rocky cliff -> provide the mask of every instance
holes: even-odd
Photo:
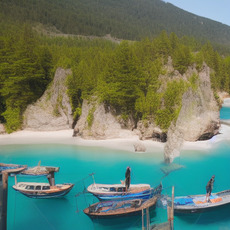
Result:
[[[103,103],[98,103],[98,101],[94,98],[95,99],[90,101],[84,100],[83,99],[82,112],[82,113],[74,129],[74,136],[80,136],[86,139],[106,139],[113,138],[126,137],[134,135],[131,130],[122,128],[122,123],[125,123],[124,122],[119,116],[115,116],[111,110],[109,109],[111,108],[106,108]]]
[[[194,66],[189,68],[186,73],[182,75],[177,71],[173,69],[169,58],[169,62],[167,67],[167,74],[160,77],[163,83],[160,90],[164,90],[164,85],[167,86],[167,80],[180,80],[189,81],[190,77],[194,74],[198,76],[195,88],[189,88],[184,94],[182,100],[182,106],[177,121],[173,121],[166,134],[154,122],[154,120],[141,120],[136,123],[131,119],[124,121],[121,117],[116,115],[110,108],[105,108],[104,104],[100,104],[95,100],[88,101],[84,100],[82,108],[82,114],[74,129],[74,136],[80,136],[87,139],[101,139],[125,137],[132,135],[138,135],[140,140],[151,140],[155,141],[166,142],[164,156],[166,162],[172,162],[175,157],[179,156],[181,147],[182,147],[184,141],[190,141],[205,140],[209,139],[214,135],[218,134],[220,125],[219,116],[219,108],[215,99],[211,88],[210,75],[210,68],[204,63],[202,70],[198,72]],[[170,79],[166,76],[170,73]]]
[[[83,99],[82,112],[74,128],[73,136],[80,136],[86,139],[97,139],[120,138],[125,138],[138,135],[140,140],[151,140],[155,141],[166,142],[164,155],[166,162],[172,162],[175,157],[179,156],[181,147],[184,141],[193,141],[210,139],[214,135],[218,134],[220,125],[219,116],[219,108],[215,99],[211,88],[210,75],[210,69],[205,63],[199,73],[194,66],[189,68],[185,74],[180,75],[179,72],[173,69],[169,58],[169,62],[166,66],[166,75],[159,77],[163,83],[160,90],[164,90],[164,88],[167,84],[167,81],[181,79],[188,81],[190,77],[194,74],[198,76],[196,81],[195,88],[188,88],[184,94],[182,100],[182,104],[177,121],[172,122],[167,132],[162,131],[155,123],[154,120],[142,120],[135,122],[131,117],[124,119],[119,115],[110,107],[100,103],[96,97],[92,97],[89,101]],[[72,71],[58,68],[53,81],[49,88],[45,92],[43,96],[34,104],[29,106],[25,112],[24,117],[24,128],[34,130],[58,130],[72,128],[73,123],[72,112],[68,96],[66,95],[67,88],[65,84],[66,78]],[[139,146],[134,146],[137,152],[140,149]],[[171,77],[166,77],[168,73]],[[146,148],[142,146],[142,151]]]
[[[40,99],[36,103],[29,105],[24,114],[24,119],[23,128],[33,130],[56,130],[67,129],[72,128],[73,121],[72,112],[71,106],[67,94],[67,88],[65,83],[67,76],[71,74],[71,70],[65,70],[59,67],[56,71],[53,81]]]
[[[218,134],[220,125],[219,114],[219,108],[217,103],[214,97],[213,92],[211,88],[210,75],[210,69],[205,63],[202,69],[199,73],[195,68],[190,68],[184,77],[185,77],[194,73],[198,75],[198,87],[195,89],[190,88],[184,93],[182,101],[182,106],[178,118],[176,122],[171,124],[167,134],[167,142],[165,146],[165,160],[168,162],[172,162],[175,157],[179,156],[181,147],[184,140],[189,141],[206,140],[217,134]]]

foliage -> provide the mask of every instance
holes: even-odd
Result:
[[[182,104],[182,97],[187,88],[186,83],[182,80],[176,81],[178,80],[176,80],[168,82],[167,87],[162,97],[163,106],[159,108],[156,112],[156,122],[162,129],[167,130],[169,127],[172,121],[176,120],[179,114],[180,109]]]
[[[91,128],[91,127],[93,123],[94,117],[95,107],[93,107],[89,112],[87,118],[88,127]]]
[[[90,0],[39,0],[25,0],[21,1],[15,0],[1,0],[1,4],[0,13],[4,19],[8,19],[22,23],[26,22],[39,23],[50,26],[51,25],[56,27],[56,29],[66,34],[90,35],[103,36],[110,34],[114,37],[132,40],[140,40],[146,37],[156,37],[164,30],[168,33],[175,33],[181,37],[185,35],[190,37],[194,37],[198,40],[202,42],[208,39],[215,43],[230,45],[229,36],[230,38],[230,27],[203,17],[195,16],[172,5],[161,0],[130,0],[102,0],[98,1]],[[224,47],[217,44],[216,47],[225,51]],[[183,40],[187,43],[188,39]],[[193,40],[193,44],[197,41]]]
[[[191,51],[190,53],[189,47],[182,45],[184,46],[179,46],[176,50],[173,56],[173,62],[174,68],[178,70],[181,74],[184,74],[186,71],[188,66],[190,66],[192,58],[191,55]]]
[[[193,74],[186,82],[182,79],[173,80],[170,72],[163,66],[168,64],[169,55],[172,59],[173,68],[182,74],[186,73],[189,66],[194,65],[198,71],[203,71],[203,64],[207,63],[210,68],[212,86],[215,91],[224,90],[229,92],[230,86],[230,57],[221,56],[208,41],[204,46],[192,38],[184,37],[178,38],[174,32],[169,35],[164,31],[154,39],[146,38],[138,42],[124,41],[118,44],[102,39],[86,39],[70,37],[69,38],[59,37],[52,38],[36,34],[28,24],[22,26],[10,24],[6,26],[0,22],[0,121],[6,123],[7,132],[11,132],[20,128],[22,120],[22,115],[28,104],[32,103],[38,99],[43,93],[52,79],[52,75],[57,67],[71,68],[72,74],[67,77],[67,92],[70,99],[75,122],[80,115],[83,99],[97,98],[113,109],[123,117],[132,117],[135,121],[153,119],[160,127],[166,131],[172,122],[176,120],[180,111],[183,93],[190,87],[196,92],[199,81],[198,74]],[[93,108],[86,119],[90,128],[93,121]],[[54,112],[58,115],[58,102]]]
[[[39,41],[29,25],[24,25],[21,31],[13,32],[4,35],[0,37],[1,44],[0,49],[1,56],[0,67],[0,96],[3,100],[1,102],[1,116],[3,116],[7,123],[7,131],[13,131],[20,127],[22,113],[28,104],[33,102],[42,95],[47,85],[51,80],[50,76],[51,62],[52,57],[48,50],[43,46],[39,45]]]
[[[10,133],[17,130],[21,127],[22,116],[21,115],[21,109],[19,107],[15,107],[7,106],[7,111],[6,109],[4,113],[2,113],[2,115],[6,121],[6,130],[9,134]]]

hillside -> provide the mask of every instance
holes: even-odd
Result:
[[[89,35],[103,36],[109,34],[114,37],[122,39],[137,40],[146,37],[155,37],[163,30],[169,33],[174,32],[180,37],[185,35],[194,37],[202,41],[207,39],[214,43],[224,44],[230,46],[230,27],[228,26],[187,12],[161,0],[97,0],[58,0],[54,1],[50,0],[25,0],[21,1],[15,0],[1,0],[0,14],[4,19],[8,19],[19,22],[23,22],[28,21],[41,23],[45,25],[52,25],[64,33],[70,34]]]

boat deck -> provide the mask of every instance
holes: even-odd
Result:
[[[114,193],[137,193],[145,191],[150,189],[150,185],[146,184],[142,184],[132,185],[132,183],[127,191],[126,192],[126,188],[124,185],[120,184],[105,185],[103,184],[93,184],[89,186],[87,190],[92,193],[109,193],[107,194]]]
[[[204,195],[197,195],[181,197],[175,197],[174,204],[174,208],[175,212],[185,212],[189,211],[194,212],[203,211],[203,210],[222,206],[228,204],[230,204],[230,190],[226,190],[221,192],[213,194],[212,195],[209,202],[206,201],[206,196]]]
[[[152,207],[156,204],[157,198],[158,197],[154,197],[144,202],[143,204],[139,202],[143,202],[140,200],[135,200],[131,201],[134,202],[128,207],[126,207],[127,201],[120,202],[116,203],[116,208],[113,209],[113,205],[109,207],[107,206],[103,207],[103,205],[99,206],[99,208],[94,211],[91,211],[91,207],[95,207],[102,203],[97,203],[89,207],[84,210],[84,213],[90,216],[104,217],[109,216],[123,216],[127,215],[141,212],[142,210],[147,208]]]

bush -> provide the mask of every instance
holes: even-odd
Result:
[[[6,129],[7,133],[12,133],[10,132],[17,131],[20,127],[21,129],[21,122],[22,120],[20,112],[20,108],[15,107],[17,108],[8,107],[6,111],[3,114],[3,115],[6,120]]]

